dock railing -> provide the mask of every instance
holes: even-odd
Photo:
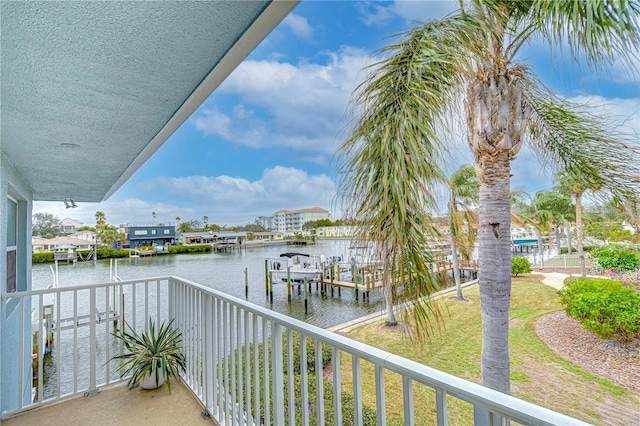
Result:
[[[37,326],[42,336],[44,303],[46,294],[56,294],[56,318],[74,320],[61,327],[62,321],[55,322],[51,361],[47,362],[47,386],[44,385],[44,362],[38,362],[34,375],[37,379],[36,396],[32,402],[18,395],[16,406],[4,410],[1,419],[31,408],[77,395],[90,395],[103,386],[124,380],[115,372],[119,361],[109,361],[113,355],[121,353],[123,346],[110,335],[115,327],[123,327],[125,323],[140,332],[147,327],[149,316],[158,322],[169,319],[182,331],[184,352],[187,358],[187,370],[182,378],[213,418],[221,425],[323,424],[331,418],[337,426],[347,419],[354,425],[364,425],[363,406],[370,404],[377,425],[387,425],[389,406],[401,407],[404,425],[413,425],[416,419],[439,425],[448,425],[450,412],[465,404],[471,404],[474,424],[499,424],[508,419],[526,425],[585,424],[573,418],[493,390],[314,326],[181,278],[165,276],[112,283],[29,291],[4,295],[3,303],[15,298],[21,310],[27,308],[29,298],[40,319]],[[428,413],[416,412],[413,395],[423,395],[425,391],[432,393],[433,405]],[[401,380],[402,396],[392,401],[388,400],[386,385],[391,380]],[[321,368],[329,359],[333,367],[328,374]],[[30,336],[22,336],[20,347],[23,352]],[[14,389],[19,394],[25,383],[21,383]],[[350,372],[348,377],[342,377],[343,367]],[[343,392],[350,394],[352,402],[348,403]],[[38,357],[41,361],[44,355],[41,347]]]

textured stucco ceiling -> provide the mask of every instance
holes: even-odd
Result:
[[[100,201],[112,194],[171,134],[206,97],[294,6],[295,2],[246,1],[74,2],[4,2],[0,3],[1,23],[0,55],[1,89],[0,149],[32,188],[35,200],[61,200],[68,196],[77,201]]]

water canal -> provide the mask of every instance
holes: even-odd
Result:
[[[265,295],[264,272],[264,262],[266,258],[278,257],[280,253],[291,251],[306,253],[311,255],[344,256],[348,253],[349,241],[341,240],[321,240],[316,245],[304,246],[289,246],[283,245],[248,248],[228,253],[217,253],[182,255],[169,255],[124,259],[118,260],[118,275],[122,280],[137,279],[148,277],[175,275],[240,298],[245,298],[244,269],[248,269],[249,294],[247,300],[253,303],[276,311],[317,326],[327,328],[372,313],[380,311],[385,307],[382,295],[379,291],[373,292],[369,301],[356,301],[353,290],[343,290],[340,297],[322,296],[314,289],[309,301],[309,311],[305,316],[303,297],[295,294],[291,303],[287,299],[286,285],[275,285],[273,305]],[[109,282],[109,260],[91,261],[59,265],[59,287]],[[46,288],[52,281],[52,273],[49,264],[33,266],[32,273],[33,289]]]

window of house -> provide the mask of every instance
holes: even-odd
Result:
[[[17,289],[17,227],[18,223],[17,219],[18,215],[18,206],[17,201],[11,198],[8,198],[7,219],[7,247],[6,251],[7,263],[7,273],[6,292],[15,292]]]
[[[151,231],[152,235],[156,235],[156,230],[154,229]]]
[[[171,233],[169,229],[165,229],[164,232],[165,235],[169,235]]]
[[[148,231],[146,230],[134,230],[134,235],[147,235],[148,233]]]

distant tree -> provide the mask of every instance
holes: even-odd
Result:
[[[569,195],[560,191],[553,190],[551,191],[543,192],[540,199],[538,201],[538,207],[545,211],[549,212],[549,217],[550,223],[554,230],[557,247],[557,253],[561,254],[561,246],[559,228],[560,224],[567,220],[573,220],[575,216],[575,207]]]
[[[32,235],[44,238],[53,238],[63,233],[63,228],[61,219],[57,216],[50,213],[35,213],[32,217]]]
[[[208,216],[204,215],[202,219],[203,227],[203,231],[205,231],[205,233],[208,229]]]
[[[244,230],[246,232],[264,232],[269,231],[260,224],[256,222],[254,223],[245,225],[245,226],[240,229]]]
[[[468,260],[471,256],[474,247],[475,239],[475,230],[474,226],[477,221],[473,209],[477,204],[479,197],[479,189],[480,185],[473,166],[467,165],[461,167],[446,181],[450,194],[448,206],[451,251],[454,280],[456,285],[458,300],[465,300],[462,293],[458,255],[459,252]]]
[[[96,227],[94,228],[98,229],[102,227],[106,224],[106,214],[101,211],[96,211],[95,216],[96,223]]]
[[[541,191],[537,192],[529,204],[523,206],[519,214],[521,220],[534,228],[538,242],[538,249],[540,256],[540,261],[542,267],[544,263],[543,258],[544,249],[543,233],[549,229],[552,218],[552,213],[549,208],[550,204],[546,201],[550,196],[548,192]]]
[[[302,229],[305,230],[315,229],[319,227],[324,227],[337,226],[329,219],[324,218],[326,219],[321,219],[313,221],[309,221],[305,223],[302,225]]]
[[[116,227],[112,225],[108,225],[101,227],[96,236],[100,242],[109,246],[112,246],[115,242],[119,240],[120,238],[118,231]]]
[[[91,226],[90,226],[85,225],[78,228],[78,231],[90,231],[95,232],[96,228]]]
[[[155,220],[157,216],[157,214],[154,210],[152,213],[153,222],[155,225]]]
[[[583,248],[583,235],[582,212],[582,197],[585,192],[589,190],[594,191],[598,191],[603,187],[605,183],[601,177],[597,177],[590,180],[583,174],[576,172],[570,174],[565,171],[560,173],[557,178],[557,188],[561,191],[571,194],[575,200],[575,212],[577,236],[578,254],[582,278],[586,276],[586,265]]]
[[[187,221],[181,222],[178,227],[178,231],[183,233],[186,232],[195,232],[202,229],[202,225],[199,221],[195,220],[189,220]]]
[[[178,215],[175,219],[177,224],[178,224],[178,227],[181,221],[180,215],[179,217]]]

